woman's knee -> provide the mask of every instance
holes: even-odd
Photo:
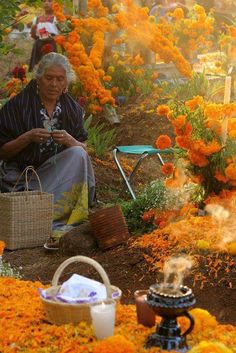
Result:
[[[73,155],[77,156],[81,156],[83,157],[87,156],[87,152],[86,151],[83,147],[79,146],[75,146],[68,148],[66,151],[73,156]]]

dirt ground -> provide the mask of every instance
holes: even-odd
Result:
[[[157,272],[151,272],[144,258],[142,250],[128,247],[132,237],[128,242],[111,249],[104,251],[98,248],[80,255],[86,255],[98,261],[104,268],[107,273],[112,284],[122,289],[122,303],[133,303],[133,292],[138,289],[146,289],[162,276]],[[205,286],[201,289],[199,283],[193,285],[193,278],[190,274],[185,283],[193,289],[197,302],[197,306],[209,310],[220,322],[229,323],[236,325],[236,311],[235,307],[236,289],[236,273],[234,267],[227,273],[222,269],[215,280],[203,260],[198,269],[206,278]],[[141,144],[154,144],[156,137],[161,133],[166,133],[171,130],[166,120],[157,118],[155,111],[158,101],[150,98],[146,101],[141,99],[137,101],[118,108],[121,122],[116,128],[117,134],[116,145]],[[56,269],[68,256],[61,255],[60,251],[48,251],[43,248],[36,248],[13,251],[5,251],[4,260],[9,262],[13,266],[17,268],[21,267],[20,272],[24,279],[39,280],[49,284]],[[110,153],[102,163],[92,156],[97,182],[97,197],[101,204],[115,202],[122,188],[121,180],[113,162]],[[137,187],[144,184],[147,180],[157,178],[160,174],[160,168],[157,161],[152,159],[151,161],[146,161],[137,179]],[[76,264],[68,267],[63,273],[61,280],[68,278],[71,273],[76,272],[91,278],[99,279],[98,275],[94,269],[84,264]],[[129,197],[123,193],[122,196]]]

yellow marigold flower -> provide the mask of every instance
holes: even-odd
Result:
[[[176,8],[172,14],[172,18],[173,17],[178,21],[184,18],[184,13],[182,8]]]
[[[209,250],[210,246],[209,242],[205,240],[198,240],[196,244],[197,248],[201,250]]]
[[[117,64],[121,66],[124,66],[125,64],[125,62],[121,60],[118,60]]]
[[[117,13],[119,10],[119,6],[117,4],[113,4],[115,5],[112,5],[112,11],[113,13]]]
[[[210,329],[215,329],[213,328],[217,327],[217,321],[215,317],[210,314],[207,310],[199,308],[196,308],[191,311],[195,319],[195,328],[196,332],[201,330],[205,328],[203,327],[207,327]],[[209,228],[209,225],[208,226]]]
[[[108,73],[111,74],[115,71],[115,70],[114,66],[112,66],[110,65],[107,70]]]
[[[236,242],[232,242],[232,243],[227,244],[227,249],[230,254],[236,256]]]
[[[205,14],[205,10],[204,7],[201,6],[197,4],[195,4],[193,8],[196,13],[200,15],[201,14]]]
[[[189,352],[190,353],[214,353],[233,353],[233,351],[225,346],[224,344],[219,342],[201,341],[198,345],[192,348]]]
[[[149,16],[149,21],[151,22],[155,22],[156,20],[155,16]]]
[[[236,138],[236,130],[233,130],[229,131],[229,137],[232,138]]]

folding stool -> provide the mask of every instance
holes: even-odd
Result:
[[[157,156],[160,163],[162,166],[164,163],[161,154],[166,154],[171,153],[171,149],[165,149],[163,150],[157,149],[150,145],[133,145],[129,146],[116,146],[113,150],[113,158],[120,173],[124,181],[127,188],[133,199],[137,199],[134,191],[131,185],[131,180],[145,158],[149,156],[155,155]],[[120,154],[128,154],[135,155],[139,156],[139,157],[133,169],[129,175],[126,175],[120,163],[118,156]]]

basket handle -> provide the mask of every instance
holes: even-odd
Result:
[[[17,180],[14,186],[13,187],[12,191],[13,193],[20,180],[23,175],[25,174],[25,186],[26,184],[25,190],[28,191],[29,191],[29,185],[28,176],[28,172],[31,171],[33,172],[37,179],[39,184],[40,191],[42,194],[42,186],[38,175],[33,166],[27,166],[22,172],[17,179]]]
[[[71,257],[63,262],[58,268],[54,274],[52,281],[52,286],[57,286],[59,278],[63,270],[70,264],[76,262],[81,262],[86,263],[94,267],[100,275],[106,288],[107,296],[107,298],[112,298],[112,293],[110,281],[105,271],[101,265],[96,261],[92,259],[85,256],[73,256],[75,257]]]

